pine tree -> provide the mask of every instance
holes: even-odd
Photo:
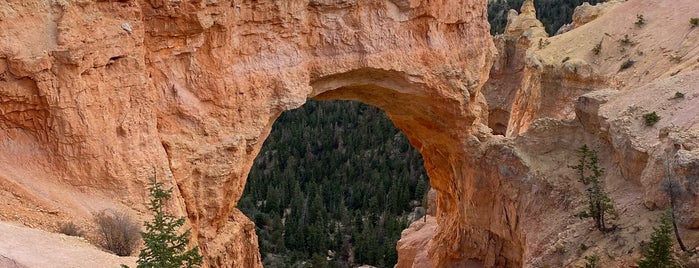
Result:
[[[405,137],[378,108],[354,102],[320,102],[311,100],[300,109],[284,112],[275,123],[250,173],[245,192],[238,206],[247,216],[255,221],[263,264],[269,264],[282,259],[289,267],[315,265],[321,266],[318,257],[329,258],[326,263],[331,267],[354,267],[360,263],[386,267],[393,266],[396,262],[395,244],[407,223],[400,219],[405,219],[410,211],[410,200],[420,200],[423,196],[413,197],[419,180],[427,180],[420,154],[412,148]],[[376,254],[368,254],[367,249],[371,244],[352,234],[362,235],[365,221],[371,225],[364,235],[375,234],[373,238],[379,238]],[[328,255],[328,251],[336,252],[334,256]],[[279,226],[277,215],[283,223]],[[391,146],[384,146],[389,141]]]
[[[672,255],[672,240],[671,233],[673,232],[672,221],[672,210],[668,209],[663,214],[661,218],[661,225],[658,227],[654,227],[654,231],[651,237],[650,245],[648,251],[643,254],[644,258],[638,262],[639,268],[670,268],[679,267]]]
[[[579,164],[569,167],[576,170],[579,176],[578,180],[585,185],[588,199],[588,205],[589,211],[578,214],[581,217],[592,217],[595,221],[596,227],[601,231],[609,231],[614,228],[606,228],[606,214],[614,214],[614,211],[611,199],[606,193],[603,188],[602,176],[605,170],[598,166],[597,152],[591,149],[585,144],[577,150],[579,157]]]
[[[187,251],[191,229],[179,234],[177,234],[186,221],[184,217],[177,218],[165,212],[163,207],[166,201],[170,199],[171,195],[172,189],[164,190],[162,187],[162,182],[157,182],[154,177],[149,186],[149,194],[151,199],[148,205],[148,209],[155,214],[151,222],[145,222],[146,231],[141,233],[143,239],[146,247],[140,251],[137,268],[162,268],[199,267],[202,262],[202,257],[198,251],[198,246]]]

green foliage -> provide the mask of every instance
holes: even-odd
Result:
[[[95,220],[97,224],[97,228],[98,236],[100,239],[101,246],[119,256],[129,256],[137,246],[139,241],[139,225],[125,213],[112,210],[103,210],[95,215]]]
[[[695,17],[691,17],[689,21],[692,26],[693,27],[697,27],[695,26],[699,25],[699,18]]]
[[[647,251],[643,253],[643,259],[638,262],[639,268],[669,268],[680,267],[673,256],[672,243],[672,239],[671,235],[673,231],[672,222],[672,210],[668,209],[663,214],[661,218],[661,225],[653,228],[654,232],[651,236],[651,240]]]
[[[646,126],[652,126],[656,124],[661,118],[655,111],[649,113],[643,114],[644,121]]]
[[[680,92],[676,92],[674,95],[674,98],[678,99],[679,98],[683,98],[685,97],[684,93]]]
[[[563,25],[571,22],[574,9],[584,2],[588,2],[592,5],[607,1],[605,0],[537,0],[533,2],[537,13],[537,17],[544,25],[547,32],[551,35],[555,34],[558,29]],[[488,2],[488,20],[491,26],[491,34],[496,35],[504,32],[507,21],[507,14],[510,9],[514,9],[519,11],[524,0],[494,0]]]
[[[255,222],[263,263],[270,266],[293,267],[314,264],[323,266],[326,257],[328,267],[350,267],[368,264],[380,267],[393,266],[397,261],[396,243],[402,230],[407,227],[407,216],[414,209],[410,202],[422,200],[429,187],[421,156],[381,110],[358,102],[340,101],[309,101],[299,109],[285,112],[277,119],[250,172],[243,195],[237,207]],[[328,255],[328,250],[334,252],[333,256]]]
[[[600,257],[596,255],[591,255],[593,256],[585,256],[584,258],[586,261],[585,268],[596,268],[598,267],[598,263],[600,259]]]
[[[634,23],[639,27],[643,27],[641,26],[645,25],[645,20],[643,15],[641,14],[637,14],[637,21]]]
[[[602,49],[602,39],[600,42],[596,44],[594,48],[593,47],[592,51],[594,54],[595,55],[599,55]]]
[[[165,202],[171,198],[172,189],[164,190],[162,187],[162,182],[157,182],[154,177],[150,184],[149,189],[150,202],[147,207],[154,215],[153,219],[149,222],[145,222],[146,232],[140,232],[146,246],[140,251],[137,268],[168,268],[191,267],[199,267],[202,262],[202,257],[199,253],[197,247],[187,250],[191,229],[179,234],[181,228],[185,223],[185,217],[178,218],[167,213],[164,209]]]
[[[578,165],[568,166],[577,171],[579,177],[578,181],[582,183],[586,186],[586,190],[588,201],[588,211],[577,214],[580,217],[588,216],[594,219],[597,229],[605,232],[612,229],[606,227],[606,215],[615,213],[613,207],[612,202],[603,188],[602,176],[605,170],[598,166],[597,152],[591,149],[586,145],[582,145],[577,151],[579,159]]]
[[[635,61],[631,59],[629,59],[623,63],[620,67],[620,71],[622,71],[631,67],[635,64]]]

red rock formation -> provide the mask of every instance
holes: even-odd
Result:
[[[23,148],[36,147],[45,158],[30,161],[38,166],[50,166],[68,192],[86,191],[105,200],[142,210],[144,183],[156,169],[159,178],[177,187],[177,200],[172,209],[186,215],[210,266],[260,266],[253,226],[235,207],[244,187],[246,175],[273,122],[282,111],[303,105],[307,97],[361,100],[384,110],[423,155],[433,187],[440,192],[438,204],[438,228],[430,254],[436,267],[471,257],[491,265],[516,267],[522,263],[523,240],[517,229],[517,204],[499,188],[507,187],[487,173],[493,169],[478,169],[490,143],[481,143],[488,137],[479,127],[485,120],[484,100],[480,92],[491,60],[492,44],[487,29],[485,2],[477,1],[218,1],[59,1],[54,4],[18,1],[8,3],[0,27],[6,30],[0,52],[2,71],[2,132],[27,139],[5,139],[2,145]],[[65,199],[88,212],[97,208],[82,205],[78,197]],[[70,207],[58,206],[60,210],[70,211]]]
[[[226,1],[222,0],[30,1],[10,0],[0,5],[0,137],[0,218],[48,228],[58,219],[84,219],[100,209],[118,207],[144,212],[145,184],[153,174],[176,189],[171,211],[186,216],[209,266],[257,267],[261,266],[253,223],[235,208],[244,187],[247,174],[275,119],[283,111],[301,106],[307,98],[357,100],[382,108],[422,154],[432,187],[437,191],[436,226],[419,240],[404,240],[403,245],[427,245],[429,249],[401,256],[401,264],[425,263],[425,255],[434,267],[454,267],[477,264],[488,267],[563,266],[575,264],[579,238],[602,246],[606,238],[595,238],[584,225],[572,223],[572,210],[579,208],[581,190],[565,167],[583,142],[597,145],[608,173],[608,185],[625,209],[621,216],[630,227],[645,219],[640,203],[654,208],[665,205],[657,184],[666,173],[684,177],[678,181],[691,193],[696,194],[695,119],[662,113],[684,127],[663,132],[663,147],[652,129],[630,128],[640,110],[626,104],[636,99],[632,93],[608,98],[599,92],[573,103],[580,94],[609,85],[625,90],[696,68],[697,37],[686,22],[661,12],[668,9],[663,2],[628,1],[597,20],[545,42],[519,36],[538,37],[531,9],[523,9],[519,34],[512,43],[496,42],[503,51],[495,58],[495,47],[488,33],[485,1],[390,0],[386,1],[352,0]],[[645,10],[649,24],[632,36],[643,42],[621,54],[611,38],[606,39],[599,57],[591,55],[592,47],[608,35],[616,38],[629,29],[614,27],[598,32],[590,27],[616,26]],[[696,199],[688,196],[680,208],[683,226],[697,228]],[[632,69],[620,72],[618,61],[646,54]],[[687,10],[698,7],[694,0],[677,0],[672,7]],[[519,138],[490,135],[488,119],[503,125],[495,131]],[[629,244],[609,249],[618,257],[634,248]],[[647,95],[644,101],[660,105],[660,95]],[[489,88],[481,93],[494,61]],[[683,27],[689,29],[685,35],[667,34]],[[656,40],[676,46],[671,53]],[[620,232],[633,242],[638,233]],[[664,157],[669,154],[673,160],[666,170]],[[649,23],[660,18],[670,18],[666,23]],[[576,109],[579,121],[558,121],[573,118]],[[518,83],[501,89],[509,81]]]

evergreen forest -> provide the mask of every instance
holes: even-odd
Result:
[[[380,109],[357,102],[343,101],[320,101],[309,100],[303,107],[283,113],[275,123],[249,175],[246,188],[238,206],[256,225],[261,254],[265,267],[351,267],[366,264],[382,267],[392,267],[397,261],[396,243],[402,230],[407,227],[409,214],[419,205],[429,187],[421,156],[408,142],[406,137],[398,130]]]
[[[380,109],[352,101],[309,101],[300,108],[283,113],[275,123],[249,174],[245,190],[237,207],[255,222],[263,264],[267,267],[353,267],[365,264],[381,267],[392,267],[397,261],[396,243],[402,230],[408,226],[410,212],[421,211],[429,184],[420,155]],[[586,1],[594,5],[604,0],[535,0],[537,16],[551,36],[562,25],[570,22],[574,8]],[[488,15],[492,34],[503,33],[509,8],[519,10],[524,0],[489,0]],[[421,212],[411,218],[421,218]]]

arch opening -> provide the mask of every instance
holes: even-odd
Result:
[[[483,97],[477,90],[471,92],[469,87],[461,87],[462,93],[454,96],[453,90],[465,81],[453,82],[446,85],[400,72],[379,69],[364,68],[343,73],[324,77],[311,82],[313,99],[328,100],[355,100],[373,105],[385,111],[396,127],[405,133],[411,144],[422,154],[431,187],[437,191],[436,206],[436,231],[424,245],[428,252],[422,257],[418,254],[407,258],[413,263],[404,263],[402,267],[422,267],[429,264],[435,267],[521,267],[523,263],[525,235],[520,230],[518,192],[522,185],[520,179],[526,176],[526,168],[511,149],[493,140],[491,130],[481,128],[488,122]]]
[[[310,100],[300,108],[284,112],[276,121],[249,174],[247,184],[238,206],[256,225],[262,263],[268,267],[293,266],[305,262],[315,267],[354,267],[366,264],[381,267],[394,266],[397,261],[396,243],[403,229],[425,214],[425,195],[429,185],[420,154],[410,145],[405,137],[378,108],[354,101],[320,101]]]
[[[311,81],[312,92],[307,95],[316,100],[349,100],[362,102],[383,110],[397,128],[403,132],[411,144],[422,155],[430,186],[437,191],[435,225],[434,231],[427,237],[421,238],[424,252],[407,257],[407,263],[399,263],[398,267],[419,267],[430,265],[437,267],[468,266],[501,267],[519,267],[523,264],[524,248],[524,236],[520,229],[518,194],[519,181],[526,173],[524,165],[507,166],[499,162],[517,162],[516,156],[506,145],[492,141],[490,130],[484,129],[487,114],[479,114],[483,95],[467,91],[453,96],[453,88],[427,86],[432,83],[400,72],[365,68],[343,73],[325,76]]]

